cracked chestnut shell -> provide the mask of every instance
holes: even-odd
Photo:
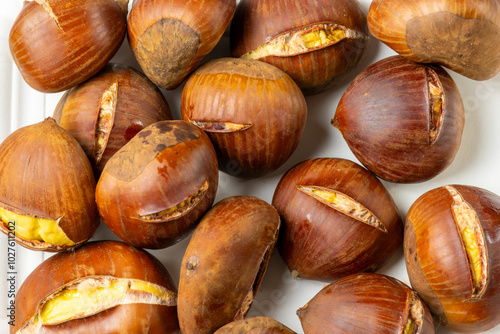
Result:
[[[259,198],[248,196],[236,196],[227,198],[217,203],[203,218],[193,233],[183,258],[181,266],[178,301],[178,314],[181,331],[185,334],[195,334],[212,333],[221,327],[233,321],[243,319],[249,310],[257,293],[275,246],[280,224],[279,215],[273,207]]]
[[[338,333],[376,333],[399,334],[434,334],[433,319],[428,308],[414,291],[404,283],[392,277],[380,274],[370,273],[360,273],[351,275],[340,279],[326,286],[319,292],[304,306],[297,311],[304,331],[309,334]]]
[[[431,179],[446,169],[452,162],[459,149],[465,120],[463,103],[458,89],[452,78],[440,67],[413,63],[400,56],[393,56],[381,60],[370,66],[357,76],[344,93],[337,107],[332,123],[342,134],[352,152],[364,166],[384,180],[401,183],[416,183]]]
[[[181,240],[195,227],[201,217],[213,204],[218,184],[218,171],[216,153],[207,135],[195,126],[183,121],[160,121],[143,129],[108,161],[98,182],[96,192],[97,205],[103,221],[121,240],[138,247],[149,248],[164,248]]]
[[[114,55],[121,45],[126,33],[126,20],[128,0],[30,0],[24,2],[22,9],[12,27],[9,36],[9,45],[12,57],[25,81],[33,88],[44,93],[51,93],[65,91],[83,82],[99,71]]]
[[[408,275],[412,286],[417,292],[444,326],[461,333],[476,333],[488,330],[500,324],[500,196],[482,188],[465,185],[448,185],[428,191],[418,198],[409,209],[406,219],[404,241],[405,257]]]
[[[368,27],[374,36],[398,53],[412,61],[426,63],[436,63],[448,68],[474,80],[486,80],[495,76],[500,70],[500,3],[496,0],[489,0],[475,1],[471,0],[457,1],[450,0],[438,1],[416,0],[412,1],[400,0],[376,0],[371,3],[368,15]]]
[[[391,196],[381,182],[371,173],[359,165],[349,160],[333,158],[318,158],[301,162],[283,175],[276,188],[272,202],[278,211],[283,223],[277,249],[291,272],[292,276],[325,281],[331,281],[347,275],[365,271],[375,271],[398,250],[402,243],[403,225],[396,206]]]
[[[54,111],[54,119],[73,136],[77,139],[87,155],[93,167],[97,180],[108,160],[115,153],[141,130],[155,122],[172,119],[172,115],[167,102],[159,89],[143,74],[129,67],[118,64],[108,64],[97,74],[87,81],[68,91],[62,96]]]
[[[0,231],[11,236],[14,231],[16,242],[20,245],[34,250],[51,251],[64,251],[79,246],[91,237],[99,225],[99,217],[95,201],[95,181],[90,163],[77,141],[50,117],[41,122],[20,128],[8,136],[0,145]]]
[[[230,30],[230,47],[232,56],[260,60],[276,66],[288,74],[307,95],[320,93],[330,88],[343,79],[359,62],[365,52],[369,38],[366,17],[356,0],[287,1],[283,0],[241,0],[237,8]]]
[[[171,0],[154,1],[140,0],[134,0],[128,19],[128,40],[135,57],[146,75],[157,85],[165,89],[175,89],[194,69],[202,59],[206,55],[215,47],[232,19],[236,6],[236,0],[203,0],[199,1]]]
[[[223,58],[210,61],[196,70],[187,81],[182,91],[181,104],[182,118],[196,125],[208,133],[217,152],[220,169],[231,175],[244,178],[253,178],[261,176],[278,168],[292,155],[299,143],[305,127],[307,115],[307,106],[304,96],[298,87],[288,75],[274,66],[254,60],[231,58]]]
[[[16,313],[15,325],[10,328],[10,334],[18,334],[39,332],[48,333],[88,334],[135,333],[179,333],[176,306],[177,291],[172,279],[165,267],[154,257],[147,252],[117,241],[101,241],[89,243],[75,250],[57,254],[44,261],[28,276],[19,289],[15,299]]]
[[[253,317],[234,321],[218,329],[214,334],[239,334],[243,333],[262,334],[296,334],[295,332],[281,323],[271,318],[263,316]]]

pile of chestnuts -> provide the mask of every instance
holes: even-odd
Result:
[[[44,118],[12,130],[0,144],[0,227],[2,242],[12,239],[27,252],[56,252],[37,266],[15,291],[14,316],[9,323],[9,333],[182,333],[186,334],[239,333],[357,333],[413,334],[493,332],[500,329],[500,195],[462,179],[445,184],[441,175],[456,174],[460,166],[450,168],[466,143],[467,113],[462,87],[493,78],[500,72],[500,2],[496,0],[198,0],[26,0],[12,25],[8,41],[13,62],[27,85],[42,94],[59,93],[61,98]],[[402,210],[399,188],[412,194],[408,209]],[[333,101],[322,116],[320,101]],[[328,143],[330,131],[339,141]]]

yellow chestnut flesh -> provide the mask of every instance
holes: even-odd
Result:
[[[214,132],[225,133],[242,131],[246,130],[252,126],[252,124],[241,124],[229,122],[208,121],[204,121],[192,120],[190,118],[189,122],[195,125],[200,128],[204,131],[209,132]]]
[[[97,163],[101,160],[102,156],[107,144],[112,128],[113,128],[116,110],[117,99],[118,89],[118,82],[113,82],[104,92],[101,98],[100,105],[96,127],[95,136],[95,156]]]
[[[438,139],[440,131],[442,126],[445,107],[444,90],[441,83],[439,78],[435,71],[429,68],[426,69],[429,95],[430,116],[429,141],[431,145]]]

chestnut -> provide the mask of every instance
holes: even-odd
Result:
[[[20,245],[33,250],[50,251],[64,251],[79,246],[91,237],[99,225],[99,217],[95,201],[95,181],[90,163],[77,141],[50,117],[41,122],[23,127],[10,134],[0,145],[0,230],[11,237],[14,233],[16,242]]]
[[[26,279],[21,286],[15,298],[16,316],[15,326],[10,329],[10,334],[42,333],[95,334],[128,333],[179,333],[176,311],[177,292],[172,279],[165,267],[154,257],[147,252],[117,241],[101,241],[89,243],[75,250],[57,254],[41,263]]]
[[[183,89],[181,99],[181,113],[183,119],[196,125],[208,133],[217,152],[220,169],[228,174],[244,178],[254,178],[273,171],[285,163],[295,150],[303,134],[307,116],[307,106],[303,94],[290,77],[274,66],[254,60],[231,58],[223,58],[210,61],[196,70],[187,81]]]
[[[352,152],[363,165],[379,177],[390,182],[405,183],[415,183],[429,180],[445,170],[452,162],[459,149],[464,126],[464,109],[460,93],[453,79],[440,66],[429,66],[414,63],[400,56],[393,56],[381,60],[371,65],[356,77],[343,94],[337,107],[332,123],[342,134]]]
[[[296,334],[294,331],[274,319],[268,317],[262,316],[257,317],[253,317],[234,321],[218,329],[214,334],[239,334],[243,333],[262,334]]]
[[[496,0],[473,1],[469,0],[460,1],[398,0],[375,0],[371,2],[367,19],[370,32],[378,39],[401,55],[412,61],[426,63],[437,63],[474,80],[486,80],[495,76],[500,70],[500,3]]]
[[[216,154],[208,136],[194,125],[183,121],[172,120],[154,123],[143,129],[114,155],[110,159],[106,165],[96,187],[96,199],[99,212],[103,221],[120,239],[134,246],[154,249],[167,247],[183,239],[195,226],[198,221],[214,202],[218,184],[218,172]]]
[[[250,196],[236,196],[227,198],[217,203],[203,218],[195,230],[190,240],[181,264],[178,300],[178,314],[181,331],[185,334],[197,334],[212,333],[221,327],[233,321],[243,319],[249,310],[265,273],[276,243],[280,224],[279,215],[273,207],[261,199]]]
[[[160,1],[134,0],[128,19],[128,37],[129,43],[135,57],[145,74],[157,85],[165,89],[175,89],[194,69],[202,59],[206,55],[215,47],[232,19],[236,6],[236,0],[205,0],[201,1],[167,0]]]
[[[117,52],[125,37],[128,0],[72,0],[71,2],[59,0],[32,0],[25,1],[21,10],[11,29],[9,37],[9,45],[12,57],[25,81],[33,88],[44,93],[51,93],[65,91],[83,82],[99,71]]]
[[[143,74],[127,66],[118,64],[108,64],[97,74],[87,81],[68,91],[61,98],[55,109],[53,118],[81,144],[93,167],[97,180],[108,159],[141,130],[147,126],[156,122],[173,119],[167,102],[159,89]]]
[[[375,271],[398,250],[402,243],[403,233],[403,225],[394,201],[382,183],[371,173],[361,166],[351,161],[337,158],[317,158],[301,162],[283,175],[276,188],[272,201],[279,213],[283,223],[278,244],[279,253],[287,265],[293,277],[299,277],[324,281],[331,281],[350,274],[367,271]]]
[[[422,334],[435,334],[433,320],[429,309],[421,300],[416,292],[399,280],[389,276],[373,273],[360,273],[347,276],[327,285],[310,300],[304,307],[300,308],[297,312],[305,333],[312,334],[337,333],[353,333]]]
[[[301,89],[308,95],[320,93],[332,87],[344,78],[359,62],[366,50],[369,39],[366,17],[356,0],[327,0],[305,1],[267,0],[241,0],[237,8],[230,30],[230,48],[232,56],[260,60],[276,66],[291,76]]]
[[[500,196],[485,189],[467,185],[447,185],[427,191],[413,203],[407,214],[404,237],[405,259],[409,278],[412,286],[427,304],[443,326],[461,333],[476,333],[488,330],[500,324]]]

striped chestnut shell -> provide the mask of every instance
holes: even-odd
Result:
[[[218,329],[214,334],[239,334],[243,333],[262,334],[296,334],[295,332],[275,319],[263,316],[257,316],[234,321]]]

